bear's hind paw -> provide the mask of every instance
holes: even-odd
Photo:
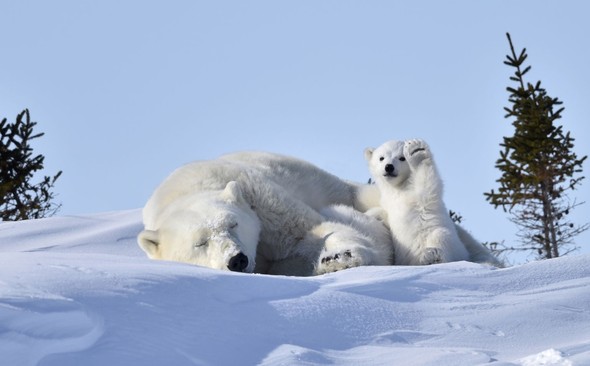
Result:
[[[442,254],[442,250],[438,248],[434,248],[430,247],[431,248],[426,248],[423,254],[422,255],[420,262],[423,265],[429,265],[433,264],[442,263],[444,262]]]

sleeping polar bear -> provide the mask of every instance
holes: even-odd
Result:
[[[261,152],[243,152],[223,156],[214,160],[193,162],[176,170],[157,188],[144,207],[143,216],[145,229],[138,236],[138,243],[150,258],[185,262],[224,270],[292,275],[308,275],[325,273],[360,265],[383,265],[392,263],[393,247],[387,229],[378,221],[354,210],[366,210],[371,204],[372,191],[374,187],[359,185],[344,181],[304,161],[289,157]]]

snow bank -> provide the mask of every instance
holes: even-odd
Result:
[[[573,256],[503,269],[462,262],[421,267],[363,267],[317,277],[304,278],[231,273],[177,263],[149,261],[135,244],[135,236],[141,229],[139,210],[75,217],[61,217],[24,222],[0,224],[0,361],[7,365],[274,365],[524,365],[590,365],[590,256]]]

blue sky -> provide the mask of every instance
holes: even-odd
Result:
[[[60,215],[73,215],[142,207],[155,187],[175,168],[186,162],[241,150],[266,150],[306,159],[343,178],[365,182],[369,176],[362,151],[390,139],[423,138],[430,144],[444,181],[447,206],[463,215],[465,227],[481,240],[514,242],[516,229],[508,215],[486,203],[483,194],[496,186],[500,173],[494,166],[502,137],[513,133],[510,121],[503,118],[511,69],[502,63],[509,50],[505,34],[510,31],[517,50],[526,46],[532,68],[528,81],[542,81],[550,96],[561,98],[566,109],[560,122],[575,136],[578,156],[589,155],[589,120],[590,50],[588,46],[590,3],[583,1],[209,1],[1,1],[0,64],[0,116],[12,119],[26,107],[45,135],[33,147],[46,156],[46,173],[65,171],[54,189],[63,205]],[[571,217],[578,223],[590,221],[590,202],[577,208]],[[580,201],[590,201],[590,181],[585,181],[573,195]],[[576,240],[590,251],[590,233],[586,232]]]

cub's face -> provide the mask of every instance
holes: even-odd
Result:
[[[393,140],[385,143],[376,149],[370,148],[365,149],[365,157],[368,163],[370,172],[375,182],[379,185],[388,185],[397,186],[403,183],[409,178],[411,170],[407,161],[403,153],[404,141],[399,141]]]
[[[157,259],[184,262],[216,269],[229,270],[241,272],[250,272],[254,270],[257,245],[260,231],[260,222],[256,214],[243,199],[237,185],[229,186],[236,182],[230,182],[224,191],[204,192],[193,195],[188,198],[191,202],[176,210],[172,206],[169,214],[164,217],[157,230],[144,230],[138,237],[139,246],[153,259]]]

